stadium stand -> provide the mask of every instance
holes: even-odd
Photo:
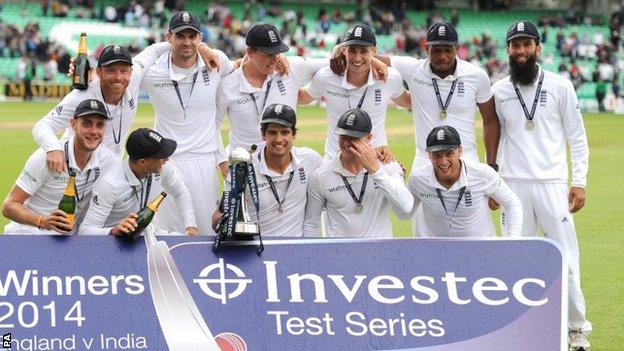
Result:
[[[546,34],[541,63],[545,69],[566,75],[574,81],[583,108],[594,108],[596,83],[593,74],[597,69],[599,55],[606,55],[613,71],[608,82],[614,78],[621,84],[623,79],[619,75],[619,60],[608,47],[606,52],[603,43],[610,43],[611,30],[602,18],[582,18],[574,24],[556,12],[529,10],[483,11],[442,9],[431,12],[409,10],[404,12],[393,9],[361,8],[348,4],[284,3],[278,6],[257,4],[251,7],[248,2],[229,2],[225,5],[198,1],[186,1],[184,8],[197,14],[206,22],[204,37],[213,45],[223,49],[230,57],[241,55],[244,48],[244,32],[254,21],[263,21],[275,24],[294,49],[288,53],[315,57],[327,56],[351,22],[359,18],[373,25],[378,34],[378,49],[382,52],[424,56],[422,49],[427,23],[455,18],[462,43],[461,57],[486,67],[493,81],[503,76],[506,71],[505,33],[510,23],[524,18],[542,24],[541,31]],[[146,10],[140,3],[120,1],[96,1],[91,8],[84,6],[65,6],[55,0],[48,9],[40,3],[4,3],[0,10],[0,80],[14,81],[21,56],[27,53],[36,56],[38,78],[43,79],[49,54],[58,64],[58,72],[51,81],[58,84],[69,84],[64,74],[69,54],[74,56],[80,32],[87,32],[89,36],[89,49],[95,58],[105,44],[118,44],[128,46],[135,52],[155,41],[163,40],[168,19],[174,9],[164,8],[164,1],[160,0]]]

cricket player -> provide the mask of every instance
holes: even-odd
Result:
[[[161,188],[177,202],[179,214],[185,226],[185,232],[189,235],[197,235],[198,233],[190,194],[173,165],[167,163],[168,158],[174,153],[177,143],[148,128],[141,128],[134,131],[129,135],[126,145],[128,159],[121,162],[105,176],[101,177],[93,187],[93,194],[86,216],[80,229],[82,235],[121,235],[129,233],[137,228],[137,212],[146,207],[160,192],[153,191],[154,188]],[[164,201],[171,201],[169,197]],[[157,211],[155,218],[159,215]]]
[[[103,144],[120,157],[123,150],[121,144],[126,138],[137,111],[140,82],[142,78],[159,56],[169,51],[169,43],[159,43],[149,46],[136,56],[132,58],[126,49],[117,45],[110,45],[105,48],[98,60],[97,74],[98,78],[89,84],[86,90],[73,90],[45,116],[33,126],[33,135],[35,140],[42,148],[46,154],[46,162],[51,171],[60,172],[65,170],[65,157],[62,145],[73,133],[70,127],[70,121],[78,104],[87,99],[96,99],[105,103],[105,107],[110,120],[106,127]],[[66,129],[64,136],[60,139],[55,134]]]
[[[260,233],[265,237],[302,237],[307,197],[307,189],[311,174],[321,165],[322,159],[317,152],[307,147],[294,147],[293,143],[297,134],[296,124],[297,120],[295,111],[289,105],[271,104],[262,115],[261,130],[264,146],[252,154],[252,162],[256,173],[259,199],[259,219]],[[250,196],[246,196],[247,204],[251,217],[256,218],[255,210]],[[221,212],[214,219],[220,218]]]
[[[460,135],[453,127],[444,125],[433,128],[429,134],[426,142],[430,163],[419,167],[412,171],[408,184],[408,188],[414,197],[415,203],[414,208],[422,205],[424,216],[424,236],[441,237],[495,237],[495,232],[488,206],[488,198],[491,197],[503,205],[506,215],[502,231],[505,236],[519,237],[522,221],[522,208],[519,199],[500,177],[496,171],[485,164],[461,158],[463,152]]]
[[[498,170],[496,159],[500,133],[500,127],[494,105],[494,98],[487,73],[482,69],[457,57],[458,35],[453,25],[449,23],[437,23],[428,28],[426,45],[427,59],[419,59],[403,56],[376,56],[384,62],[397,69],[407,84],[411,95],[412,111],[415,129],[415,138],[416,150],[412,168],[429,163],[428,154],[425,150],[427,135],[435,126],[446,125],[454,127],[460,134],[463,144],[463,158],[479,161],[476,144],[475,131],[475,111],[478,106],[483,122],[483,133],[487,162],[493,169]],[[413,221],[413,232],[416,237],[422,235],[424,218],[421,211],[417,211]]]
[[[404,89],[402,79],[398,71],[392,68],[388,69],[388,76],[385,81],[374,79],[371,64],[377,51],[376,44],[376,36],[371,28],[363,24],[359,24],[350,27],[347,31],[341,46],[347,63],[345,72],[341,75],[333,73],[330,67],[325,67],[319,70],[314,76],[308,87],[300,90],[299,103],[306,104],[322,96],[326,98],[327,124],[327,139],[325,145],[325,157],[329,159],[335,158],[339,152],[338,137],[334,132],[338,120],[345,111],[353,108],[365,110],[372,119],[372,138],[371,145],[377,149],[380,157],[388,153],[387,147],[388,143],[385,130],[385,120],[388,104],[391,99],[397,104],[407,108],[411,108],[410,93]]]
[[[114,153],[102,143],[109,117],[103,102],[93,99],[88,99],[79,103],[74,110],[74,114],[70,122],[73,134],[62,145],[66,171],[60,172],[51,171],[46,164],[46,152],[41,148],[37,149],[29,158],[22,172],[4,202],[2,210],[3,215],[12,221],[5,227],[5,234],[75,234],[83,217],[85,208],[89,202],[94,182],[103,174],[113,168],[120,162]],[[70,168],[76,175],[76,202],[75,225],[71,226],[66,213],[57,208],[68,183]]]
[[[388,212],[392,208],[397,215],[405,217],[412,209],[414,199],[404,183],[404,172],[396,160],[383,165],[378,159],[376,151],[370,144],[373,137],[371,118],[365,110],[349,109],[341,116],[334,131],[339,135],[340,152],[336,158],[324,162],[312,176],[309,182],[304,229],[304,236],[320,236],[320,218],[322,210],[326,210],[326,233],[328,237],[392,238],[391,220]]]
[[[143,77],[141,84],[142,90],[147,91],[155,111],[155,130],[163,136],[177,141],[177,147],[170,160],[190,192],[198,228],[200,235],[214,235],[210,220],[218,195],[217,167],[219,163],[217,152],[222,146],[215,117],[216,91],[222,79],[233,70],[233,64],[224,53],[218,50],[211,50],[219,62],[219,70],[211,69],[199,55],[202,37],[199,19],[193,13],[182,11],[174,14],[170,21],[167,39],[171,47],[171,51],[161,56]],[[165,230],[181,232],[185,229],[183,218],[179,216],[178,204],[172,199],[167,199],[161,206],[157,217],[154,221],[155,226]]]
[[[581,288],[579,265],[579,249],[572,215],[583,208],[585,201],[585,190],[587,179],[589,149],[582,116],[573,85],[568,79],[544,70],[536,63],[541,53],[540,37],[536,26],[528,21],[521,21],[512,25],[507,32],[507,51],[509,55],[510,75],[496,83],[493,87],[498,115],[501,121],[502,138],[501,143],[501,176],[519,197],[523,207],[522,236],[535,236],[540,228],[547,237],[558,242],[567,256],[569,265],[569,341],[571,350],[590,350],[590,344],[586,337],[593,328],[585,316],[585,302]],[[567,145],[569,145],[572,174],[571,186],[568,187]],[[507,209],[501,214],[507,219]]]
[[[232,150],[238,147],[249,149],[251,145],[255,144],[259,146],[263,144],[260,128],[262,114],[266,107],[272,104],[277,103],[296,109],[299,95],[299,88],[308,83],[315,73],[321,68],[329,65],[329,59],[306,59],[299,57],[288,57],[287,62],[290,68],[290,74],[277,72],[279,55],[288,51],[289,47],[283,42],[276,27],[271,24],[261,23],[253,26],[248,30],[246,38],[247,50],[246,55],[248,59],[243,61],[242,65],[231,74],[223,79],[218,93],[217,108],[217,117],[219,126],[227,113],[230,124],[229,145],[228,150]],[[386,65],[376,60],[373,71],[381,79],[385,78]],[[222,160],[226,159],[227,155],[222,155]]]

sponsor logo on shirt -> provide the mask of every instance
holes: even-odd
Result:
[[[29,180],[33,182],[37,182],[37,178],[32,175],[27,171],[25,171],[27,170],[23,171],[23,175]]]
[[[63,105],[58,105],[54,110],[57,115],[60,115],[62,111],[63,107]]]
[[[238,105],[243,105],[252,101],[251,97],[247,96],[246,97],[240,98],[236,100],[234,100],[234,103]]]
[[[264,181],[266,182],[258,182],[257,185],[259,190],[266,189],[264,188],[269,188],[270,186],[268,181]]]
[[[341,92],[337,92],[327,89],[326,90],[326,94],[330,96],[345,98],[347,98],[347,100],[350,96],[350,94],[343,93]]]
[[[135,196],[134,192],[131,192],[127,195],[121,200],[124,205],[135,198]]]
[[[339,185],[335,187],[329,188],[327,190],[330,194],[346,188],[347,187],[343,184],[344,185]]]
[[[437,199],[439,198],[437,194],[423,193],[419,193],[419,197],[422,199]]]
[[[70,179],[68,177],[63,174],[56,174],[52,175],[53,180],[59,182],[66,182]]]
[[[146,68],[145,67],[144,63],[139,60],[133,59],[133,64],[138,64],[141,68],[142,69]]]
[[[517,101],[518,100],[517,96],[511,96],[506,98],[505,98],[500,101],[501,104],[508,103],[513,101]]]
[[[169,87],[173,87],[173,82],[169,80],[165,81],[157,81],[153,82],[153,87],[158,88]]]
[[[414,78],[413,81],[415,84],[428,87],[433,87],[433,84],[430,82],[422,80],[418,78]]]

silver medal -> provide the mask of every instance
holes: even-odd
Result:
[[[354,212],[358,214],[363,212],[363,207],[361,203],[357,203],[354,209]]]
[[[525,124],[526,129],[529,130],[533,130],[535,126],[535,123],[531,120],[527,120]]]
[[[442,120],[446,119],[447,115],[447,114],[446,110],[441,110],[439,114],[439,118]]]

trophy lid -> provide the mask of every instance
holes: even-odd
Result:
[[[245,149],[241,147],[237,147],[237,148],[233,150],[229,158],[230,165],[231,164],[236,164],[242,162],[251,162],[251,154]]]

